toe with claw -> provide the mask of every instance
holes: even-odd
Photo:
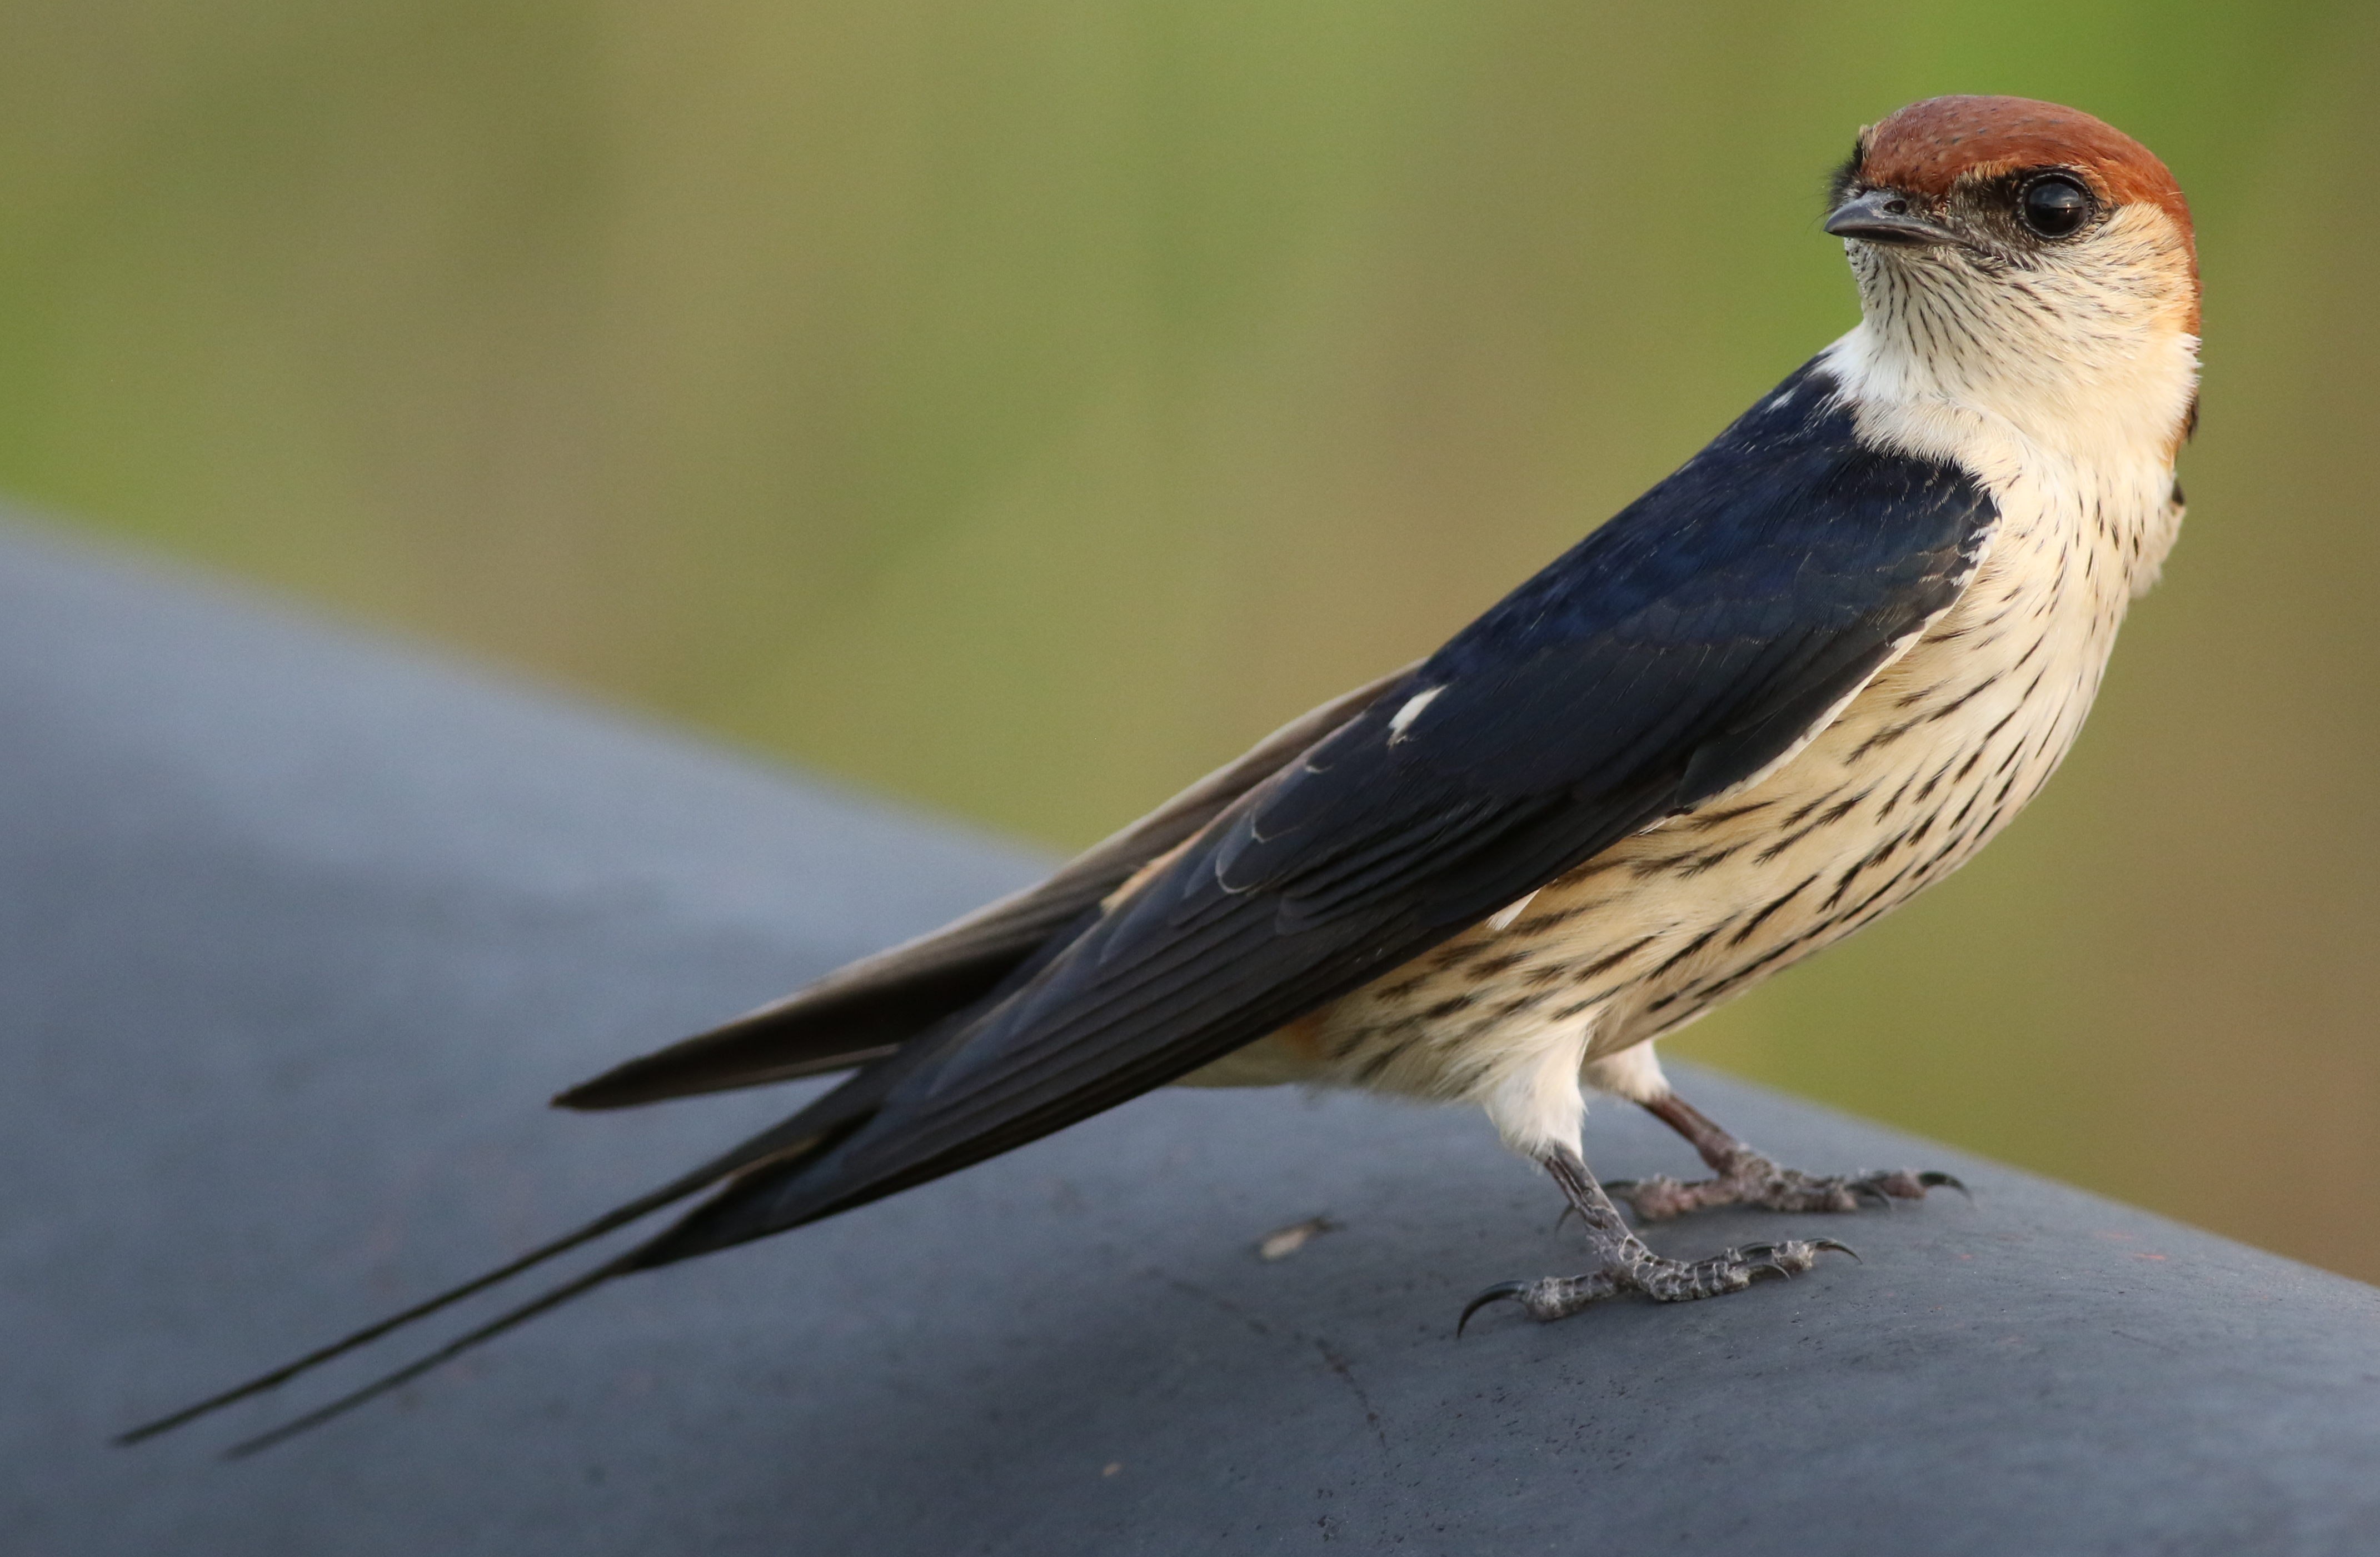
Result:
[[[1839,1252],[1858,1259],[1854,1251],[1835,1240],[1818,1238],[1748,1246],[1690,1263],[1656,1255],[1638,1244],[1601,1269],[1585,1274],[1497,1283],[1471,1300],[1458,1320],[1457,1337],[1479,1309],[1496,1301],[1512,1300],[1532,1318],[1544,1322],[1564,1318],[1599,1301],[1632,1291],[1661,1302],[1690,1301],[1738,1292],[1765,1278],[1786,1279],[1812,1268],[1821,1252]]]
[[[1645,1108],[1686,1138],[1713,1171],[1712,1178],[1685,1183],[1663,1174],[1641,1180],[1614,1180],[1605,1187],[1630,1206],[1641,1222],[1655,1222],[1713,1207],[1730,1206],[1793,1212],[1851,1212],[1869,1204],[1889,1208],[1900,1201],[1923,1199],[1932,1187],[1949,1187],[1966,1195],[1966,1186],[1951,1174],[1934,1171],[1884,1170],[1849,1175],[1817,1176],[1779,1165],[1672,1094],[1645,1103]]]
[[[1718,1177],[1684,1183],[1666,1175],[1613,1183],[1608,1186],[1616,1198],[1627,1203],[1642,1222],[1662,1221],[1696,1210],[1726,1206],[1798,1212],[1852,1212],[1866,1205],[1890,1207],[1899,1201],[1922,1199],[1933,1187],[1949,1187],[1966,1193],[1964,1185],[1948,1173],[1897,1170],[1821,1177],[1780,1166],[1764,1157],[1747,1152]]]
[[[1830,1239],[1780,1241],[1733,1248],[1713,1258],[1689,1262],[1655,1254],[1626,1224],[1610,1198],[1575,1152],[1558,1149],[1540,1159],[1585,1228],[1597,1266],[1585,1274],[1499,1283],[1475,1296],[1458,1319],[1457,1336],[1482,1307],[1509,1298],[1539,1321],[1560,1319],[1601,1300],[1632,1291],[1662,1303],[1690,1301],[1738,1292],[1765,1278],[1785,1279],[1810,1269],[1823,1251],[1856,1256],[1848,1247]]]

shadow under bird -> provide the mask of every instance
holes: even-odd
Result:
[[[257,1393],[672,1203],[712,1192],[660,1234],[376,1381],[239,1446],[253,1449],[324,1420],[601,1283],[821,1220],[985,1160],[1168,1083],[1340,1085],[1481,1105],[1509,1145],[1543,1164],[1592,1240],[1587,1270],[1488,1290],[1548,1320],[1626,1292],[1666,1302],[1711,1297],[1807,1269],[1832,1241],[1777,1241],[1689,1262],[1657,1255],[1629,1228],[1611,1195],[1648,1221],[1723,1203],[1807,1212],[1922,1197],[1944,1176],[1902,1171],[1819,1177],[1776,1165],[1674,1095],[1653,1041],[1894,907],[1971,857],[2039,790],[2079,732],[2129,602],[2154,582],[2183,516],[2174,461],[2195,420],[2199,310],[2192,228],[2180,189],[2147,149],[2083,112],[2024,99],[1960,96],[1914,103],[1864,132],[1833,182],[1826,231],[1843,239],[1864,317],[1677,470],[1427,657],[1317,710],[1033,887],[720,1028],[624,1064],[560,1096],[566,1108],[607,1109],[835,1071],[851,1075],[776,1126],[556,1241],[287,1365],[124,1435],[141,1439]],[[1636,1101],[1687,1137],[1714,1176],[1599,1186],[1580,1152],[1587,1092]]]

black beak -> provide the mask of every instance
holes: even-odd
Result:
[[[1888,189],[1876,189],[1852,196],[1842,202],[1828,217],[1824,229],[1830,235],[1893,247],[1927,247],[1960,244],[1963,241],[1954,231],[1925,215],[1916,200]]]

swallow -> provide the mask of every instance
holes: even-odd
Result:
[[[1541,1164],[1587,1232],[1589,1268],[1483,1292],[1548,1321],[1627,1293],[1665,1303],[1718,1296],[1808,1269],[1835,1241],[1788,1239],[1686,1262],[1653,1252],[1631,1225],[1719,1204],[1815,1212],[1922,1198],[1947,1176],[1898,1171],[1818,1177],[1778,1165],[1677,1097],[1655,1057],[1655,1040],[1885,914],[1968,860],[2038,792],[2077,736],[2130,602],[2155,582],[2184,513],[2174,463],[2196,420],[2199,285],[2190,210],[2167,166],[2137,141],[2077,109],[2010,97],[1951,96],[1913,103],[1863,131],[1831,184],[1825,230],[1843,242],[1863,317],[1669,476],[1427,657],[1318,708],[1032,887],[716,1029],[623,1064],[559,1096],[561,1107],[604,1110],[836,1072],[847,1077],[770,1130],[497,1270],[124,1436],[143,1439],[261,1391],[662,1209],[703,1197],[654,1235],[396,1370],[242,1445],[251,1449],[322,1422],[601,1283],[819,1222],[984,1161],[1167,1084],[1337,1086],[1481,1106],[1505,1143]],[[1580,1123],[1590,1093],[1637,1102],[1682,1134],[1710,1167],[1710,1178],[1600,1185],[1583,1157]]]

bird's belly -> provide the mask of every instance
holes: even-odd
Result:
[[[1954,609],[1802,752],[1750,787],[1623,840],[1525,901],[1191,1078],[1203,1084],[1241,1085],[1305,1080],[1442,1099],[1480,1098],[1551,1043],[1575,1043],[1583,1060],[1605,1057],[1676,1028],[1888,911],[1967,859],[2034,795],[2070,747],[2095,692],[2122,606],[2093,590],[2059,588],[2010,566],[1986,570]]]

